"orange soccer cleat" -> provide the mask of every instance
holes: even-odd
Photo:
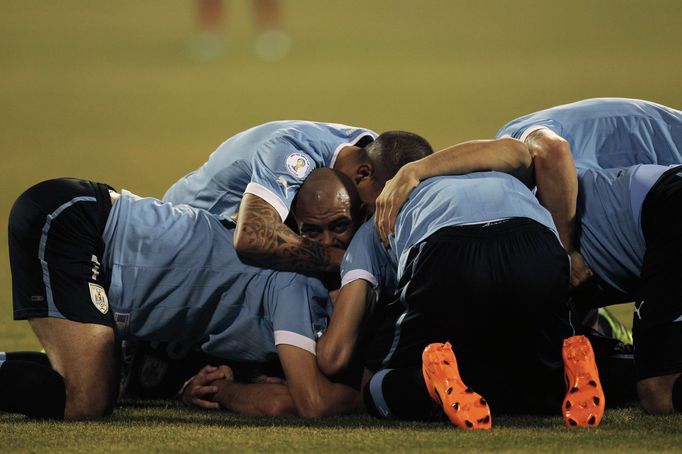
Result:
[[[594,427],[600,424],[605,408],[605,396],[601,385],[592,347],[588,339],[584,336],[574,336],[564,340],[562,353],[564,364],[567,393],[562,405],[563,417],[568,427]]]
[[[491,417],[490,408],[485,399],[463,383],[458,370],[457,362],[449,342],[446,343],[432,343],[425,348],[422,355],[422,369],[424,378],[429,394],[434,401],[441,405],[449,420],[457,427],[465,429],[491,429]]]

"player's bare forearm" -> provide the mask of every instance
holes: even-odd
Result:
[[[445,175],[459,175],[472,172],[493,170],[507,173],[512,175],[530,187],[534,185],[531,156],[525,144],[515,139],[505,138],[493,140],[481,140],[465,142],[449,147],[416,161],[404,165],[391,180],[387,182],[376,201],[375,220],[378,232],[383,242],[387,244],[389,234],[394,231],[396,217],[412,190],[422,181],[431,177]]]
[[[318,367],[326,375],[332,377],[344,370],[350,363],[367,314],[368,303],[376,297],[371,286],[366,280],[359,279],[343,286],[335,303],[334,311],[328,329],[318,341],[316,350]]]
[[[541,203],[551,214],[557,228],[561,240],[567,252],[571,253],[574,248],[574,234],[578,188],[577,174],[568,142],[549,129],[540,129],[530,134],[526,142],[533,157],[534,168],[537,187],[537,196]]]
[[[303,349],[291,345],[281,344],[277,346],[279,356],[287,381],[288,388],[297,410],[298,415],[307,418],[316,418],[360,411],[362,407],[362,398],[360,392],[346,385],[332,382],[321,373],[316,363],[315,355]]]
[[[343,254],[341,250],[329,247],[298,235],[282,222],[278,213],[269,203],[259,197],[249,194],[245,194],[240,208],[234,242],[236,251],[248,261],[256,265],[279,270],[301,272],[338,271]]]
[[[222,408],[231,411],[248,416],[296,416],[297,412],[287,386],[282,384],[245,384],[224,380],[213,382],[219,388],[213,398]]]
[[[531,168],[532,160],[527,147],[523,142],[510,138],[468,141],[441,150],[426,159],[432,159],[419,170],[424,174],[420,175],[420,181],[426,177],[447,174],[465,174],[471,172],[493,170],[511,174],[518,178],[526,184],[531,184]]]

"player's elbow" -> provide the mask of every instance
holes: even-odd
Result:
[[[335,348],[323,343],[318,345],[317,356],[317,361],[318,367],[322,373],[328,377],[333,377],[345,369],[350,360],[351,353],[349,349],[341,348]]]
[[[567,159],[572,159],[569,142],[555,134],[551,136],[542,136],[539,140],[541,146],[534,148],[533,160],[554,161],[564,161]]]
[[[308,419],[313,419],[323,417],[329,415],[330,411],[329,407],[320,394],[311,392],[296,401],[296,409],[299,416]]]
[[[328,377],[332,377],[338,374],[344,369],[346,361],[342,358],[326,358],[318,361],[318,365],[322,373]]]

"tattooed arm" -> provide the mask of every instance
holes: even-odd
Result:
[[[241,204],[234,236],[234,245],[237,252],[246,260],[258,266],[279,270],[301,272],[313,272],[326,271],[338,272],[344,250],[336,248],[329,247],[298,235],[283,223],[276,209],[263,199],[247,192],[243,198]]]

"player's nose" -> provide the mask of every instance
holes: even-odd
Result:
[[[327,230],[326,230],[322,233],[322,237],[321,241],[325,246],[336,247],[336,246],[338,242],[336,239],[335,235],[331,232]]]

